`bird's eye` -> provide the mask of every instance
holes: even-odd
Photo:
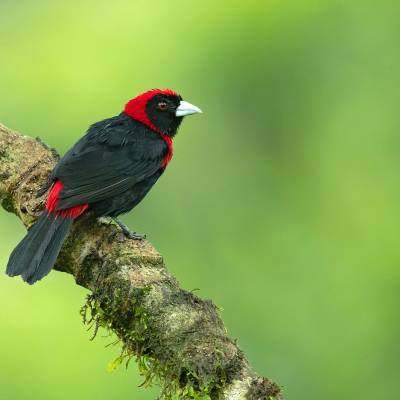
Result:
[[[163,111],[167,110],[168,106],[166,102],[162,102],[158,103],[158,109],[162,111]]]

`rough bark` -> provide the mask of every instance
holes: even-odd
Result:
[[[134,356],[147,385],[155,381],[161,385],[161,396],[165,398],[257,399],[282,398],[279,387],[268,379],[256,374],[235,342],[226,335],[226,331],[214,304],[180,288],[178,282],[166,269],[162,257],[148,241],[137,241],[126,239],[117,227],[85,216],[76,222],[57,260],[56,269],[73,275],[77,284],[92,291],[82,311],[85,322],[93,324],[95,331],[100,325],[116,333],[122,344],[122,353],[117,363],[127,361]],[[4,209],[17,215],[28,228],[33,223],[43,208],[45,196],[37,198],[36,193],[46,180],[58,158],[57,153],[38,140],[27,137],[0,125],[0,200]]]

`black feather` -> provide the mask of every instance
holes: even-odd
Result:
[[[68,232],[72,222],[72,218],[63,218],[44,212],[41,216],[38,221],[28,232],[24,238],[13,251],[9,259],[6,272],[10,276],[14,276],[21,275],[24,280],[32,284],[49,273],[61,248],[63,242]]]
[[[132,189],[143,182],[155,182],[160,174],[162,160],[168,151],[168,147],[160,135],[131,118],[124,113],[120,115],[97,123],[91,126],[87,133],[59,162],[52,173],[52,180],[58,179],[63,183],[63,187],[58,204],[58,209],[62,210],[86,203],[92,204],[104,201],[109,201],[113,203],[115,198]],[[110,215],[107,211],[104,215]],[[123,205],[124,211],[127,206]]]

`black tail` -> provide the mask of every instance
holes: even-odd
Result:
[[[44,212],[34,226],[30,229],[25,237],[14,250],[9,259],[6,272],[9,276],[14,276],[21,275],[22,279],[30,284],[32,284],[41,279],[49,273],[53,266],[59,253],[64,240],[68,233],[74,218],[58,216]]]

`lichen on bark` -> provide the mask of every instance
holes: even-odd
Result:
[[[135,241],[125,238],[116,226],[86,216],[76,221],[57,260],[55,269],[72,274],[79,285],[89,289],[91,293],[82,309],[82,315],[86,323],[93,324],[95,330],[100,326],[115,333],[121,342],[122,352],[115,364],[135,359],[144,378],[144,386],[157,382],[161,387],[161,397],[167,399],[183,398],[192,399],[282,399],[280,387],[268,379],[257,375],[251,367],[236,342],[228,337],[217,308],[210,300],[203,300],[191,292],[182,289],[177,281],[167,270],[161,256],[148,241]],[[45,182],[58,158],[57,153],[39,140],[27,137],[0,125],[0,202],[4,209],[17,215],[27,228],[33,224],[44,206],[45,196],[37,197],[36,193]]]

